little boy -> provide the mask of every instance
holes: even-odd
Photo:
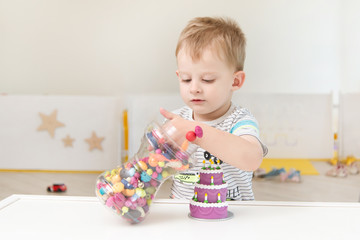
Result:
[[[231,102],[233,92],[241,88],[245,79],[245,74],[243,70],[245,55],[245,36],[235,21],[228,19],[204,17],[191,20],[182,32],[180,36],[176,50],[176,54],[178,70],[176,72],[179,80],[181,96],[186,106],[172,113],[164,109],[160,109],[161,114],[184,136],[188,131],[193,131],[197,125],[203,129],[204,137],[198,138],[193,142],[200,147],[194,155],[196,162],[195,167],[181,174],[192,175],[195,183],[198,170],[203,166],[203,160],[210,157],[220,159],[224,173],[224,179],[228,184],[227,198],[234,200],[254,200],[252,188],[252,172],[258,168],[267,152],[266,146],[262,144],[259,138],[259,128],[256,120],[248,110],[237,106]],[[175,176],[173,184],[171,197],[191,199],[194,193],[194,184],[181,181],[183,178]]]

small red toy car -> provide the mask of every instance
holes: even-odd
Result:
[[[60,184],[53,184],[52,186],[48,186],[47,189],[48,192],[65,192],[67,189],[66,185],[62,183]]]

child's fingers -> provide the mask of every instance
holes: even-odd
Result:
[[[160,112],[166,119],[171,120],[177,115],[168,111],[163,108],[160,108]]]

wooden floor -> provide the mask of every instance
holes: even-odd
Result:
[[[350,175],[345,178],[337,178],[325,176],[325,172],[332,167],[327,162],[313,162],[314,167],[319,171],[320,175],[306,176],[302,176],[302,183],[284,183],[277,179],[269,180],[253,180],[253,188],[256,200],[265,201],[308,201],[312,202],[316,201],[323,202],[358,202],[360,194],[360,174],[356,175]],[[1,200],[13,194],[68,195],[73,196],[95,196],[95,181],[99,174],[71,173],[40,173],[18,172],[0,172],[0,200]],[[54,183],[66,183],[68,190],[64,193],[47,193],[46,187]],[[168,180],[162,186],[156,197],[159,198],[167,198],[169,195],[169,190],[172,182]]]

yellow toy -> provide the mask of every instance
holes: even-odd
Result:
[[[338,148],[338,140],[337,140],[338,138],[337,133],[334,133],[334,147],[333,158],[329,161],[331,165],[337,165],[339,161]]]
[[[348,156],[347,155],[346,159],[342,160],[341,162],[348,166],[349,166],[354,162],[356,161],[356,158],[352,155]]]

